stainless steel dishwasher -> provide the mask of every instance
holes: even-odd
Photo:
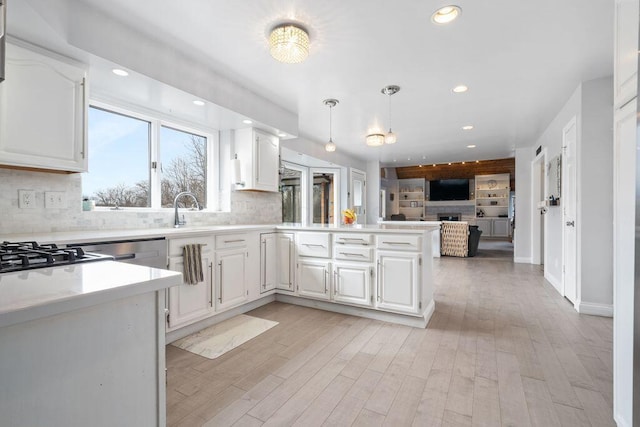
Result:
[[[68,247],[81,247],[86,252],[98,253],[113,256],[116,261],[139,265],[165,269],[167,268],[167,246],[165,238],[156,238],[152,239],[138,239],[111,241],[71,244],[65,245]]]

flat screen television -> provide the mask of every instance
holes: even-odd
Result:
[[[445,179],[443,180],[436,180],[430,181],[430,185],[429,200],[434,201],[469,200],[469,179]]]

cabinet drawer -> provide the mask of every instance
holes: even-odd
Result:
[[[330,233],[311,233],[303,232],[298,234],[298,255],[303,256],[307,256],[329,258],[330,256]]]
[[[191,237],[193,238],[188,238],[170,239],[168,244],[169,250],[169,257],[183,257],[183,249],[184,245],[191,244],[202,244],[202,254],[207,253],[213,251],[212,243],[213,241],[211,237]]]
[[[337,244],[346,244],[365,245],[369,245],[373,243],[373,237],[371,234],[357,233],[334,233],[334,242]]]
[[[422,248],[422,240],[420,236],[410,235],[400,235],[386,234],[377,236],[377,248],[380,249],[403,250],[408,251],[420,251]]]
[[[335,259],[340,260],[358,261],[365,262],[373,262],[373,249],[365,247],[350,246],[336,245],[334,248],[334,255]]]
[[[215,241],[216,249],[221,249],[232,248],[243,247],[247,246],[248,242],[248,236],[245,232],[241,234],[231,234],[215,235]]]

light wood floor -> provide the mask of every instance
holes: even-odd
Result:
[[[497,260],[442,258],[436,261],[436,311],[427,329],[418,329],[278,303],[270,304],[247,314],[281,322],[278,326],[215,360],[210,360],[171,346],[167,347],[168,382],[167,391],[168,426],[350,425],[359,426],[592,426],[596,427],[614,425],[612,419],[612,319],[580,315],[544,280],[539,267]]]

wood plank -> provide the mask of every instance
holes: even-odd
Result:
[[[525,395],[531,419],[532,426],[547,427],[560,427],[561,425],[556,413],[551,397],[544,381],[526,377],[522,378]]]
[[[385,421],[385,425],[394,426],[408,425],[412,423],[416,411],[419,404],[426,384],[426,380],[410,376],[407,376],[403,382],[390,409],[387,414]]]
[[[383,426],[385,420],[385,416],[372,411],[366,409],[362,409],[358,417],[352,425],[354,427],[368,427]]]
[[[612,407],[608,405],[600,393],[595,391],[585,389],[578,387],[574,387],[576,393],[588,418],[593,425],[605,427],[610,426],[616,427],[613,418],[613,414]]]
[[[497,381],[481,377],[476,377],[474,381],[473,402],[472,425],[475,427],[488,427],[499,426],[501,422],[499,394]]]
[[[369,397],[382,377],[381,373],[369,370],[365,370],[360,376],[351,389],[347,392],[345,396],[332,412],[324,424],[326,426],[335,426],[350,425],[355,422]]]
[[[353,379],[338,375],[331,382],[322,392],[300,416],[293,425],[296,426],[321,426],[329,416],[355,382]]]
[[[514,354],[502,352],[497,352],[498,382],[502,424],[507,425],[531,426],[527,406],[517,360]]]
[[[474,379],[454,374],[452,377],[450,385],[445,409],[463,415],[472,416],[473,412],[473,403]]]

